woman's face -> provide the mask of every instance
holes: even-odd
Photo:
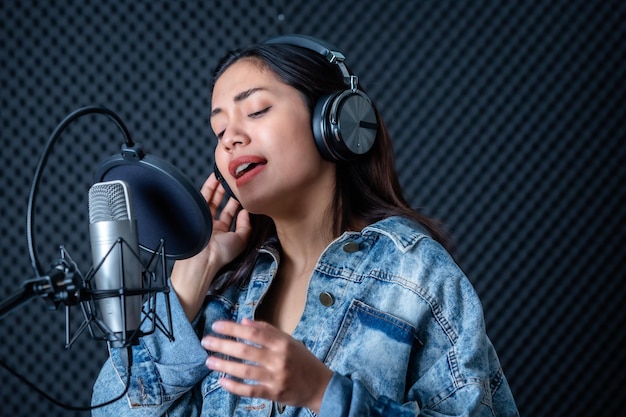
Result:
[[[303,96],[298,90],[280,81],[274,73],[254,59],[242,59],[231,65],[220,77],[215,84],[212,99],[211,125],[218,139],[215,155],[218,168],[243,206],[252,213],[263,214],[273,217],[291,215],[305,207],[311,209],[311,204],[324,204],[326,208],[334,191],[335,165],[322,159],[316,148],[312,134],[310,113]]]

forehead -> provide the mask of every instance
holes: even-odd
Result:
[[[212,94],[213,100],[218,99],[231,99],[240,92],[253,88],[275,84],[280,82],[277,76],[265,65],[260,60],[252,58],[245,58],[237,61],[228,67],[215,82]]]

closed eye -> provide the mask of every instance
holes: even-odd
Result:
[[[269,106],[267,107],[262,109],[262,110],[248,114],[248,117],[253,118],[258,118],[269,111],[272,107],[273,106]],[[216,133],[216,136],[218,140],[222,138],[225,133],[225,129],[220,132]]]
[[[272,106],[269,106],[259,111],[255,112],[249,114],[249,117],[253,118],[257,118],[261,116],[265,113],[270,110]]]

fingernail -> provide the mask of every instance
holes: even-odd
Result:
[[[212,369],[215,363],[215,359],[211,356],[209,356],[205,362],[206,367],[210,368]]]
[[[201,340],[201,346],[208,350],[210,348],[211,342],[209,338],[206,337]]]

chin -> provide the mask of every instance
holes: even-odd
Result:
[[[267,202],[260,198],[256,198],[252,196],[247,195],[239,197],[239,201],[242,207],[250,213],[258,215],[267,215],[266,210],[267,212]]]
[[[273,218],[288,209],[288,204],[286,201],[285,196],[261,196],[243,195],[240,200],[241,205],[251,214],[267,216]]]

